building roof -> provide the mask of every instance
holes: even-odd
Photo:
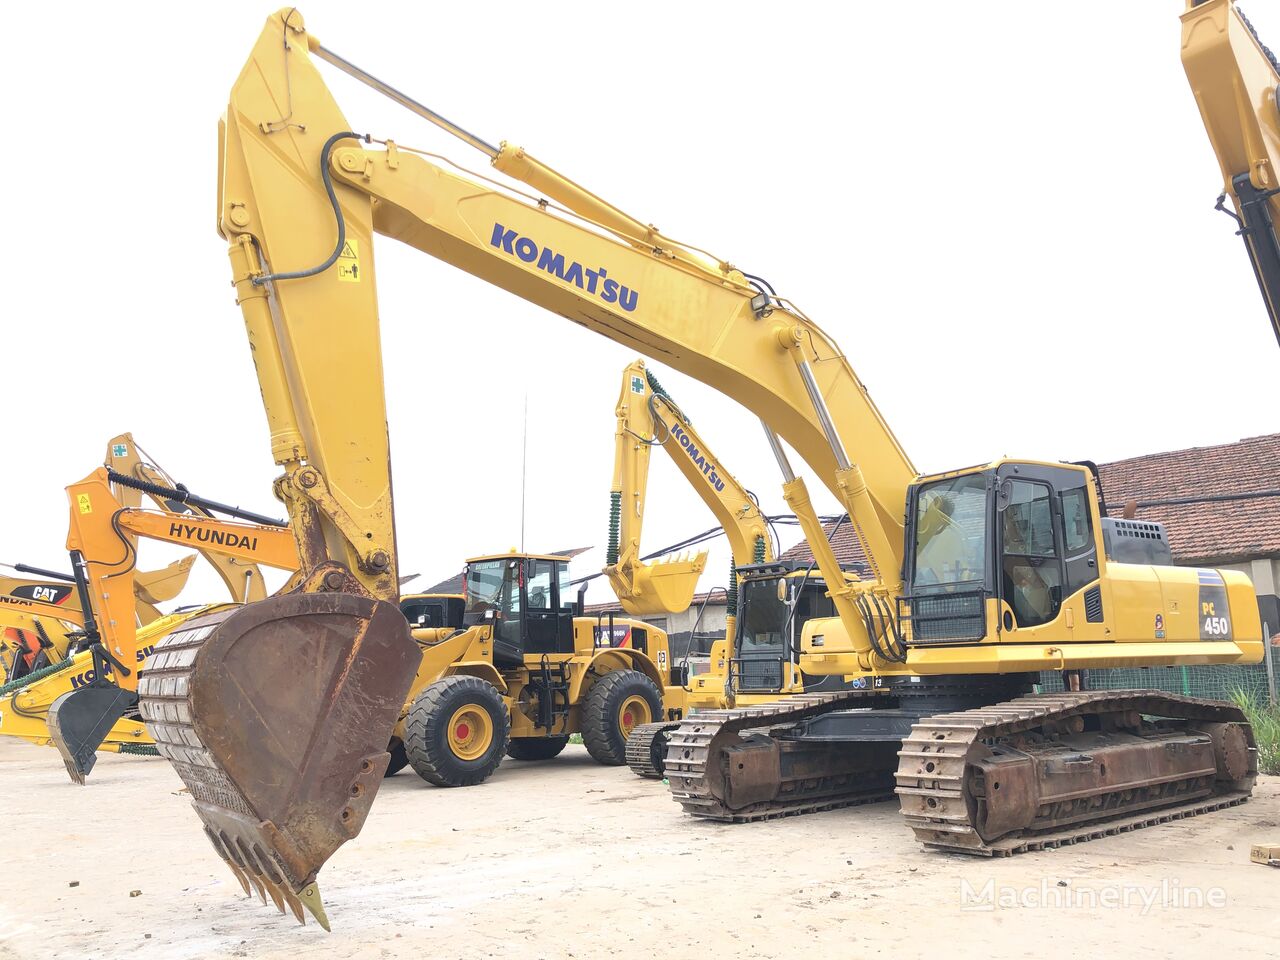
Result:
[[[844,566],[852,566],[861,578],[869,576],[870,570],[865,554],[855,535],[852,525],[846,520],[842,522],[831,522],[823,526],[839,561]],[[813,555],[806,540],[801,541],[782,553],[780,560],[802,563],[813,563]]]
[[[722,605],[726,603],[724,588],[715,588],[711,590],[695,594],[689,607],[694,608],[709,600],[709,606]],[[584,614],[589,615],[606,614],[611,612],[616,613],[622,613],[621,603],[615,600],[610,602],[589,604],[585,605]]]
[[[1280,433],[1228,443],[1146,455],[1100,465],[1103,492],[1111,516],[1122,516],[1126,502],[1137,502],[1136,518],[1164,522],[1175,561],[1187,564],[1225,563],[1280,555],[1280,496],[1258,496],[1228,501],[1208,499],[1280,491]],[[1144,505],[1151,501],[1163,501],[1201,497],[1194,503]]]
[[[1127,502],[1136,503],[1136,518],[1164,523],[1174,558],[1179,564],[1217,564],[1280,556],[1280,495],[1248,496],[1252,494],[1280,492],[1280,433],[1218,445],[1148,454],[1098,466],[1109,516],[1122,517]],[[831,540],[839,561],[866,570],[866,560],[849,524],[844,522]],[[782,554],[784,559],[810,562],[813,555],[803,540]],[[1178,504],[1150,502],[1186,499],[1195,502]],[[1242,499],[1224,501],[1216,498],[1243,495]],[[825,526],[830,537],[834,523]]]

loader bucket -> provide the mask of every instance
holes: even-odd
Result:
[[[690,558],[684,557],[634,567],[630,589],[619,589],[619,584],[611,577],[622,607],[629,615],[640,616],[682,612],[690,606],[702,571],[705,567],[707,554],[703,552]]]
[[[138,703],[136,694],[109,683],[93,683],[60,695],[50,706],[46,722],[53,743],[61,754],[71,779],[84,786],[88,774],[96,763],[96,752],[117,722]]]
[[[246,892],[253,886],[265,904],[268,895],[282,914],[287,905],[300,923],[307,908],[327,931],[328,924],[316,885],[317,872],[339,846],[359,833],[389,761],[388,745],[420,656],[397,605],[348,591],[356,582],[343,570],[344,587],[339,592],[303,592],[319,579],[313,576],[301,590],[190,621],[158,644],[140,681],[141,712],[161,754],[171,761],[188,788],[206,834]]]

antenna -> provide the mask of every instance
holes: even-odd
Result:
[[[525,516],[526,494],[527,462],[527,455],[528,393],[526,388],[524,396],[523,427],[522,432],[522,461],[520,531],[520,550],[522,554],[525,549]]]

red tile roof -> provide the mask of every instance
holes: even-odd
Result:
[[[1280,433],[1230,443],[1147,455],[1100,465],[1103,491],[1111,517],[1122,515],[1126,501],[1138,501],[1137,518],[1165,523],[1174,558],[1181,563],[1208,564],[1280,556],[1280,496],[1266,496],[1222,502],[1204,501],[1187,504],[1141,506],[1146,501],[1235,495],[1280,490]]]
[[[1220,445],[1149,454],[1098,466],[1110,516],[1121,516],[1127,501],[1138,502],[1136,518],[1164,522],[1175,561],[1184,564],[1228,563],[1267,557],[1280,557],[1280,496],[1260,496],[1231,501],[1200,500],[1194,503],[1141,506],[1144,502],[1280,491],[1280,433]],[[865,567],[865,557],[846,521],[835,534],[832,544],[840,561]],[[803,540],[782,554],[784,559],[808,562],[813,556]],[[834,523],[826,526],[829,536]]]

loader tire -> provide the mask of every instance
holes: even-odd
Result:
[[[409,764],[403,741],[397,737],[392,737],[388,747],[391,758],[383,778],[394,776]]]
[[[569,737],[565,736],[530,737],[513,738],[509,741],[506,752],[508,757],[518,761],[538,761],[551,759],[559,755],[568,743]]]
[[[451,676],[428,685],[413,703],[406,720],[404,744],[408,762],[422,779],[437,786],[472,786],[483,782],[496,770],[507,748],[510,729],[509,713],[496,688],[486,681],[471,676]]]
[[[599,763],[606,765],[623,765],[626,761],[626,743],[631,731],[642,724],[653,722],[662,718],[662,698],[660,690],[649,678],[639,671],[627,669],[610,672],[591,687],[584,700],[581,725],[584,744],[591,757]]]

